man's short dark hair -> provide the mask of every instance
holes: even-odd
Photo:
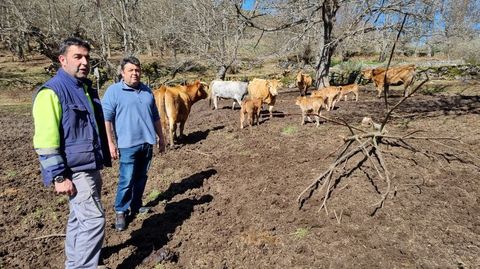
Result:
[[[91,48],[89,43],[86,41],[79,38],[73,37],[65,39],[60,45],[59,50],[59,55],[65,55],[69,47],[74,45],[83,47],[87,49],[90,53]]]
[[[124,58],[123,58],[120,65],[121,66],[121,70],[124,70],[124,66],[129,63],[135,65],[139,67],[141,66],[139,59],[133,56],[129,56]]]

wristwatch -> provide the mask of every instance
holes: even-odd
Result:
[[[57,176],[53,178],[53,182],[56,183],[60,183],[64,182],[66,178],[64,176],[60,175],[61,176]]]

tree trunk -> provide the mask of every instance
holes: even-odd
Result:
[[[323,42],[321,42],[321,48],[319,58],[316,67],[316,76],[315,80],[317,88],[330,86],[328,78],[329,73],[329,69],[331,62],[331,57],[335,50],[337,44],[335,40],[332,35],[335,18],[336,13],[339,7],[337,0],[325,0],[322,5],[322,14],[324,35],[323,36]]]
[[[103,17],[100,1],[101,0],[97,0],[96,2],[97,10],[97,15],[100,23],[101,33],[101,55],[102,59],[106,59],[108,53],[107,52],[107,47],[106,34]]]
[[[220,66],[218,71],[216,75],[217,80],[218,79],[225,80],[227,69],[228,71],[228,67],[224,65],[223,65],[221,66]]]

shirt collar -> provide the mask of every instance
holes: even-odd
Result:
[[[126,90],[137,91],[141,91],[143,87],[142,83],[139,84],[137,88],[134,88],[127,85],[124,80],[121,80],[122,85],[122,89]]]

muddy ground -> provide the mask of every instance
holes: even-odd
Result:
[[[462,143],[450,140],[438,140],[441,144],[426,140],[410,141],[411,151],[397,147],[383,147],[392,185],[390,193],[382,208],[375,210],[375,205],[387,188],[387,183],[378,176],[371,162],[356,157],[335,173],[336,186],[327,202],[327,210],[320,208],[322,195],[317,190],[300,211],[296,200],[298,195],[335,160],[335,154],[331,155],[342,143],[341,137],[349,134],[347,128],[326,121],[317,128],[311,123],[301,127],[299,109],[293,103],[298,94],[295,89],[283,88],[279,96],[273,120],[263,115],[259,126],[239,131],[239,109],[231,110],[231,101],[220,101],[220,110],[212,111],[205,100],[195,104],[186,127],[187,138],[175,149],[154,157],[144,198],[146,204],[152,207],[152,212],[135,219],[123,233],[113,230],[114,217],[113,204],[118,166],[103,170],[103,200],[107,215],[106,237],[102,255],[103,262],[109,268],[480,268],[480,158],[480,102],[480,87],[478,82],[459,82],[414,96],[403,104],[387,126],[390,135],[401,135],[422,129],[416,136],[459,137]],[[26,90],[19,102],[16,94],[8,94],[17,105],[9,105],[4,99],[0,108],[0,146],[2,159],[0,163],[0,203],[2,215],[0,222],[0,268],[63,268],[63,234],[68,210],[67,199],[42,186],[38,165],[31,141],[33,131],[29,100],[32,90]],[[328,117],[344,119],[356,127],[365,115],[379,122],[384,114],[383,100],[377,99],[371,85],[361,89],[359,101],[339,102],[337,110],[323,113]],[[392,105],[401,98],[397,87],[390,100]]]

